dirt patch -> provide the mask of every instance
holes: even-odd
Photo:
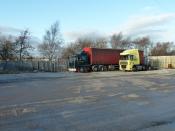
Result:
[[[104,92],[105,91],[103,82],[100,80],[93,80],[89,82],[88,83],[87,85],[83,85],[84,88],[86,92]]]
[[[154,82],[153,82],[146,80],[142,79],[138,79],[134,78],[136,79],[128,79],[127,81],[131,82],[132,84],[133,85],[137,87],[137,86],[146,88],[153,87],[157,84]]]

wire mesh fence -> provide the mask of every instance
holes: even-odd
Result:
[[[25,72],[39,72],[63,72],[68,70],[68,61],[66,60],[61,60],[53,62],[37,60],[33,60],[17,61],[4,61],[0,60],[0,73],[8,73]],[[149,56],[149,58],[148,58],[151,65],[151,66],[156,67],[160,69],[161,68],[175,68],[175,56]]]
[[[24,71],[29,72],[35,71],[52,72],[60,72],[67,71],[67,61],[65,60],[61,61],[63,62],[56,61],[58,62],[41,61],[0,61],[0,72],[26,72]]]

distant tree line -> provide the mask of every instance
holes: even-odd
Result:
[[[92,38],[88,37],[90,38],[86,37],[81,37],[83,38],[79,38],[74,42],[72,42],[69,44],[64,48],[63,47],[62,56],[64,59],[68,59],[71,55],[75,55],[77,52],[81,51],[84,47],[88,47],[101,48],[107,48],[108,46],[108,44],[107,46],[108,42],[106,38],[104,37],[94,37]]]
[[[105,48],[122,49],[128,49],[137,48],[137,49],[145,51],[147,54],[148,55],[156,56],[171,55],[175,55],[175,50],[173,49],[174,43],[172,42],[161,42],[153,43],[149,37],[147,36],[140,37],[133,39],[130,38],[123,35],[121,31],[120,33],[116,34],[113,34],[110,38],[98,37],[91,38],[85,37],[79,38],[74,42],[72,42],[66,46],[63,50],[62,54],[63,58],[67,59],[71,56],[76,54],[77,52],[81,50],[85,47]]]
[[[51,25],[49,29],[45,31],[42,42],[38,45],[37,49],[40,53],[40,57],[49,61],[56,61],[60,58],[64,59],[68,59],[70,56],[74,55],[79,52],[85,47],[104,48],[123,49],[127,49],[136,48],[140,50],[144,50],[149,55],[157,56],[168,55],[175,55],[174,44],[173,42],[155,42],[157,43],[152,42],[150,38],[146,36],[135,38],[134,39],[123,35],[122,32],[113,35],[109,37],[99,36],[82,36],[78,38],[73,42],[66,44],[66,46],[63,46],[64,41],[62,37],[62,35],[60,31],[59,22],[56,22]],[[30,53],[30,51],[34,49],[30,43],[31,35],[28,29],[21,31],[21,32],[18,36],[14,37],[10,36],[4,36],[0,34],[0,60],[17,60],[21,61],[27,58],[31,58],[32,57]]]
[[[30,45],[29,38],[30,40],[30,34],[28,30],[23,30],[25,31],[21,31],[20,35],[14,38],[15,37],[9,36],[2,36],[1,34],[0,39],[0,59],[3,60],[17,60],[21,61],[24,57],[29,57],[30,53],[28,52],[34,48]]]
[[[157,42],[153,48],[151,49],[151,53],[149,53],[153,56],[164,56],[175,55],[174,43],[172,42]]]

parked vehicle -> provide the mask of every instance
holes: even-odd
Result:
[[[144,52],[137,49],[128,49],[130,50],[126,50],[120,53],[121,58],[119,62],[120,68],[120,70],[127,71],[133,71],[144,70],[151,69],[151,67],[148,61],[149,60],[146,60],[144,56]]]
[[[99,71],[116,70],[118,69],[119,71],[119,67],[120,53],[124,51],[123,50],[117,49],[109,49],[91,48],[85,48],[81,51],[82,52],[73,56],[69,59],[69,71],[85,72],[96,71],[94,72]]]

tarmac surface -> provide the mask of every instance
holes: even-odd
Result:
[[[0,75],[0,131],[77,131],[175,131],[175,70],[155,70],[157,71],[137,72],[108,72],[86,73],[34,73],[12,74],[4,74]]]

